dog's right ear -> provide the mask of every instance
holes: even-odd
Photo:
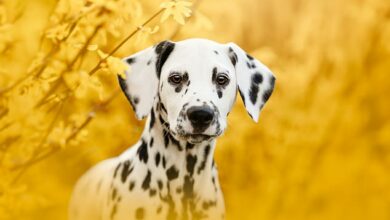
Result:
[[[143,50],[131,56],[124,58],[123,61],[130,67],[125,71],[126,79],[125,79],[118,75],[118,79],[122,90],[125,94],[131,105],[138,119],[142,119],[149,114],[153,106],[154,100],[157,95],[159,80],[162,67],[172,51],[174,50],[175,44],[169,41],[163,41],[156,45]]]

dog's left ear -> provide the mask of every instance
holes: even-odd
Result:
[[[175,44],[173,42],[163,41],[156,45],[143,50],[131,56],[124,58],[123,61],[130,67],[125,71],[126,79],[125,79],[118,75],[118,79],[122,90],[125,94],[135,112],[138,119],[142,119],[149,114],[151,110],[158,91],[158,87],[161,70],[165,62],[168,58],[170,54],[174,49]]]
[[[267,102],[273,91],[275,82],[275,78],[272,72],[266,66],[256,59],[249,55],[237,45],[233,43],[228,43],[228,54],[231,61],[235,68],[238,87],[239,92],[248,113],[255,122],[257,122],[259,117],[260,112],[266,102]]]

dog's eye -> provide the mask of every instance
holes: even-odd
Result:
[[[168,81],[172,84],[180,84],[182,82],[183,78],[181,75],[177,74],[173,74],[170,76],[169,77]]]
[[[218,76],[217,75],[216,82],[220,85],[227,85],[225,84],[229,83],[229,79],[226,75],[222,75],[222,74]]]

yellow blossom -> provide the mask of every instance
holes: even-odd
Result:
[[[102,64],[103,70],[112,74],[117,74],[121,76],[121,77],[125,79],[126,78],[125,71],[128,70],[129,67],[119,58],[113,56],[109,56],[109,55],[100,50],[97,50],[98,54],[101,59],[105,59],[105,60]]]
[[[61,24],[54,27],[50,29],[46,32],[46,37],[50,39],[55,42],[57,42],[63,40],[68,34],[70,30],[70,28],[69,24],[65,23],[66,24]]]
[[[53,143],[57,144],[62,148],[64,148],[66,146],[67,140],[72,131],[71,127],[67,126],[64,121],[61,121],[53,130],[48,137],[49,143]]]
[[[190,16],[191,14],[191,10],[189,7],[193,4],[189,1],[183,0],[173,0],[165,2],[164,2],[159,6],[165,9],[163,14],[161,18],[161,22],[165,21],[167,19],[171,16],[172,16],[174,20],[180,24],[184,25],[185,23],[185,18]]]

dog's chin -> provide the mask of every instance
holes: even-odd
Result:
[[[216,137],[216,136],[207,135],[201,134],[189,134],[183,137],[190,143],[195,144],[201,143],[205,141],[210,141]]]
[[[184,140],[192,144],[199,144],[199,143],[211,141],[220,135],[220,134],[211,135],[203,134],[185,133],[186,134],[182,134],[178,135],[180,140],[181,139]]]

